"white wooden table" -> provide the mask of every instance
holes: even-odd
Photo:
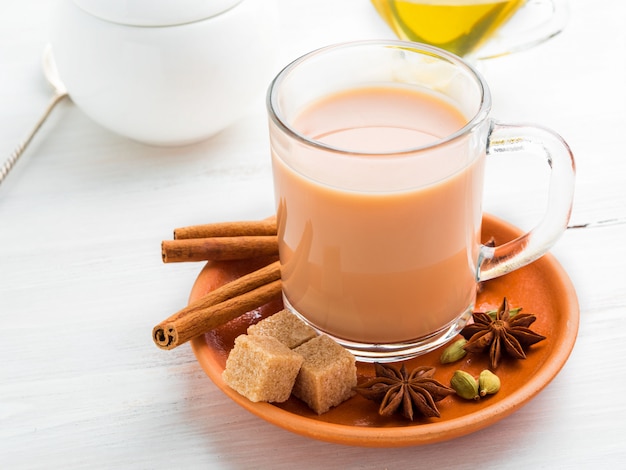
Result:
[[[159,351],[151,341],[151,327],[184,305],[200,264],[162,265],[159,246],[175,227],[205,222],[262,218],[273,212],[273,197],[263,96],[248,115],[210,141],[182,148],[155,148],[136,143],[102,129],[67,100],[56,109],[0,191],[0,468],[380,468],[624,468],[626,457],[626,225],[567,231],[552,251],[572,278],[579,297],[581,320],[578,340],[568,363],[547,389],[515,414],[482,431],[441,444],[397,449],[363,449],[324,443],[294,435],[256,418],[226,398],[204,374],[187,344],[173,351]],[[626,91],[626,4],[619,0],[572,0],[570,20],[564,33],[535,49],[480,64],[493,92],[495,117],[508,121],[537,122],[556,129],[568,140],[577,158],[578,174],[573,223],[626,215]],[[47,39],[47,21],[53,2],[22,0],[0,4],[0,155],[8,156],[44,108],[51,94],[40,70],[40,56]],[[392,36],[366,0],[281,0],[281,65],[311,49],[338,41]],[[528,229],[544,211],[540,183],[505,165],[492,165],[484,209]]]

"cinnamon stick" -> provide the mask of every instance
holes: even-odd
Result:
[[[260,269],[239,278],[216,289],[171,316],[154,327],[152,334],[153,341],[161,349],[172,349],[203,333],[207,332],[267,303],[280,298],[282,291],[282,287],[280,279],[280,263],[277,261]]]
[[[270,256],[278,254],[278,244],[276,234],[266,236],[235,236],[208,238],[197,238],[168,240],[162,241],[162,258],[164,263],[177,262],[217,260],[237,260],[265,256]]]
[[[185,239],[200,238],[223,237],[260,236],[277,235],[276,217],[272,216],[266,219],[257,221],[224,222],[190,226],[178,228],[174,230],[174,239]]]

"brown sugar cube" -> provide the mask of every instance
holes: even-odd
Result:
[[[246,332],[250,335],[260,335],[273,336],[288,347],[292,349],[302,344],[316,336],[316,331],[301,320],[297,316],[285,309],[284,309],[262,320],[258,323],[250,326]]]
[[[274,338],[269,336],[258,336],[240,335],[235,340],[235,344],[227,359],[225,369],[222,375],[225,382],[233,389],[253,402],[285,402],[289,397],[303,360],[302,356],[296,353]]]
[[[355,357],[328,336],[320,335],[293,350],[305,358],[297,378],[292,393],[306,403],[314,411],[318,414],[324,413],[334,406],[338,405],[349,398],[354,394],[352,389],[357,383]]]

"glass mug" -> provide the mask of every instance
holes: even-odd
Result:
[[[491,99],[486,82],[472,67],[456,56],[431,46],[395,41],[362,41],[333,45],[307,54],[285,67],[270,84],[267,99],[284,305],[317,330],[331,336],[362,361],[397,361],[430,351],[455,337],[472,315],[478,282],[497,277],[527,264],[542,256],[566,229],[572,204],[575,172],[573,157],[566,143],[556,134],[544,128],[501,124],[489,118]],[[551,169],[547,214],[535,228],[518,239],[494,248],[480,244],[485,156],[511,152],[545,157]]]
[[[400,39],[424,43],[439,47],[464,57],[472,56],[481,59],[491,58],[522,50],[538,44],[558,34],[564,27],[567,16],[567,5],[565,0],[370,0],[378,13]]]

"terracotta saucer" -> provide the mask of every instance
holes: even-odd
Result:
[[[504,360],[496,370],[502,381],[501,390],[496,394],[476,402],[449,396],[437,404],[442,417],[411,422],[401,418],[383,418],[377,414],[377,404],[357,395],[321,416],[312,413],[305,404],[293,397],[283,404],[254,403],[230,389],[223,381],[221,376],[229,352],[236,336],[245,332],[249,325],[282,308],[280,303],[264,306],[192,341],[192,347],[197,359],[208,376],[231,399],[260,418],[295,433],[319,440],[350,445],[377,447],[394,447],[427,444],[451,439],[474,432],[493,424],[517,410],[539,393],[558,373],[567,360],[575,343],[579,321],[579,309],[576,293],[566,273],[553,256],[547,255],[530,265],[493,281],[485,283],[478,297],[476,310],[497,309],[505,295],[512,307],[523,307],[524,312],[536,314],[537,320],[532,326],[533,330],[544,335],[547,339],[531,347],[525,360]],[[191,291],[190,300],[194,300],[207,292],[260,266],[268,260],[255,260],[243,262],[222,262],[208,263],[200,273]],[[435,378],[447,385],[455,369],[463,369],[477,376],[487,365],[486,354],[469,354],[461,361],[446,365],[439,364],[440,349],[407,362],[407,369],[423,364],[437,367]],[[485,240],[493,236],[498,244],[513,238],[520,233],[519,229],[491,216],[484,216],[483,233]],[[374,375],[372,364],[357,363],[359,379]]]

